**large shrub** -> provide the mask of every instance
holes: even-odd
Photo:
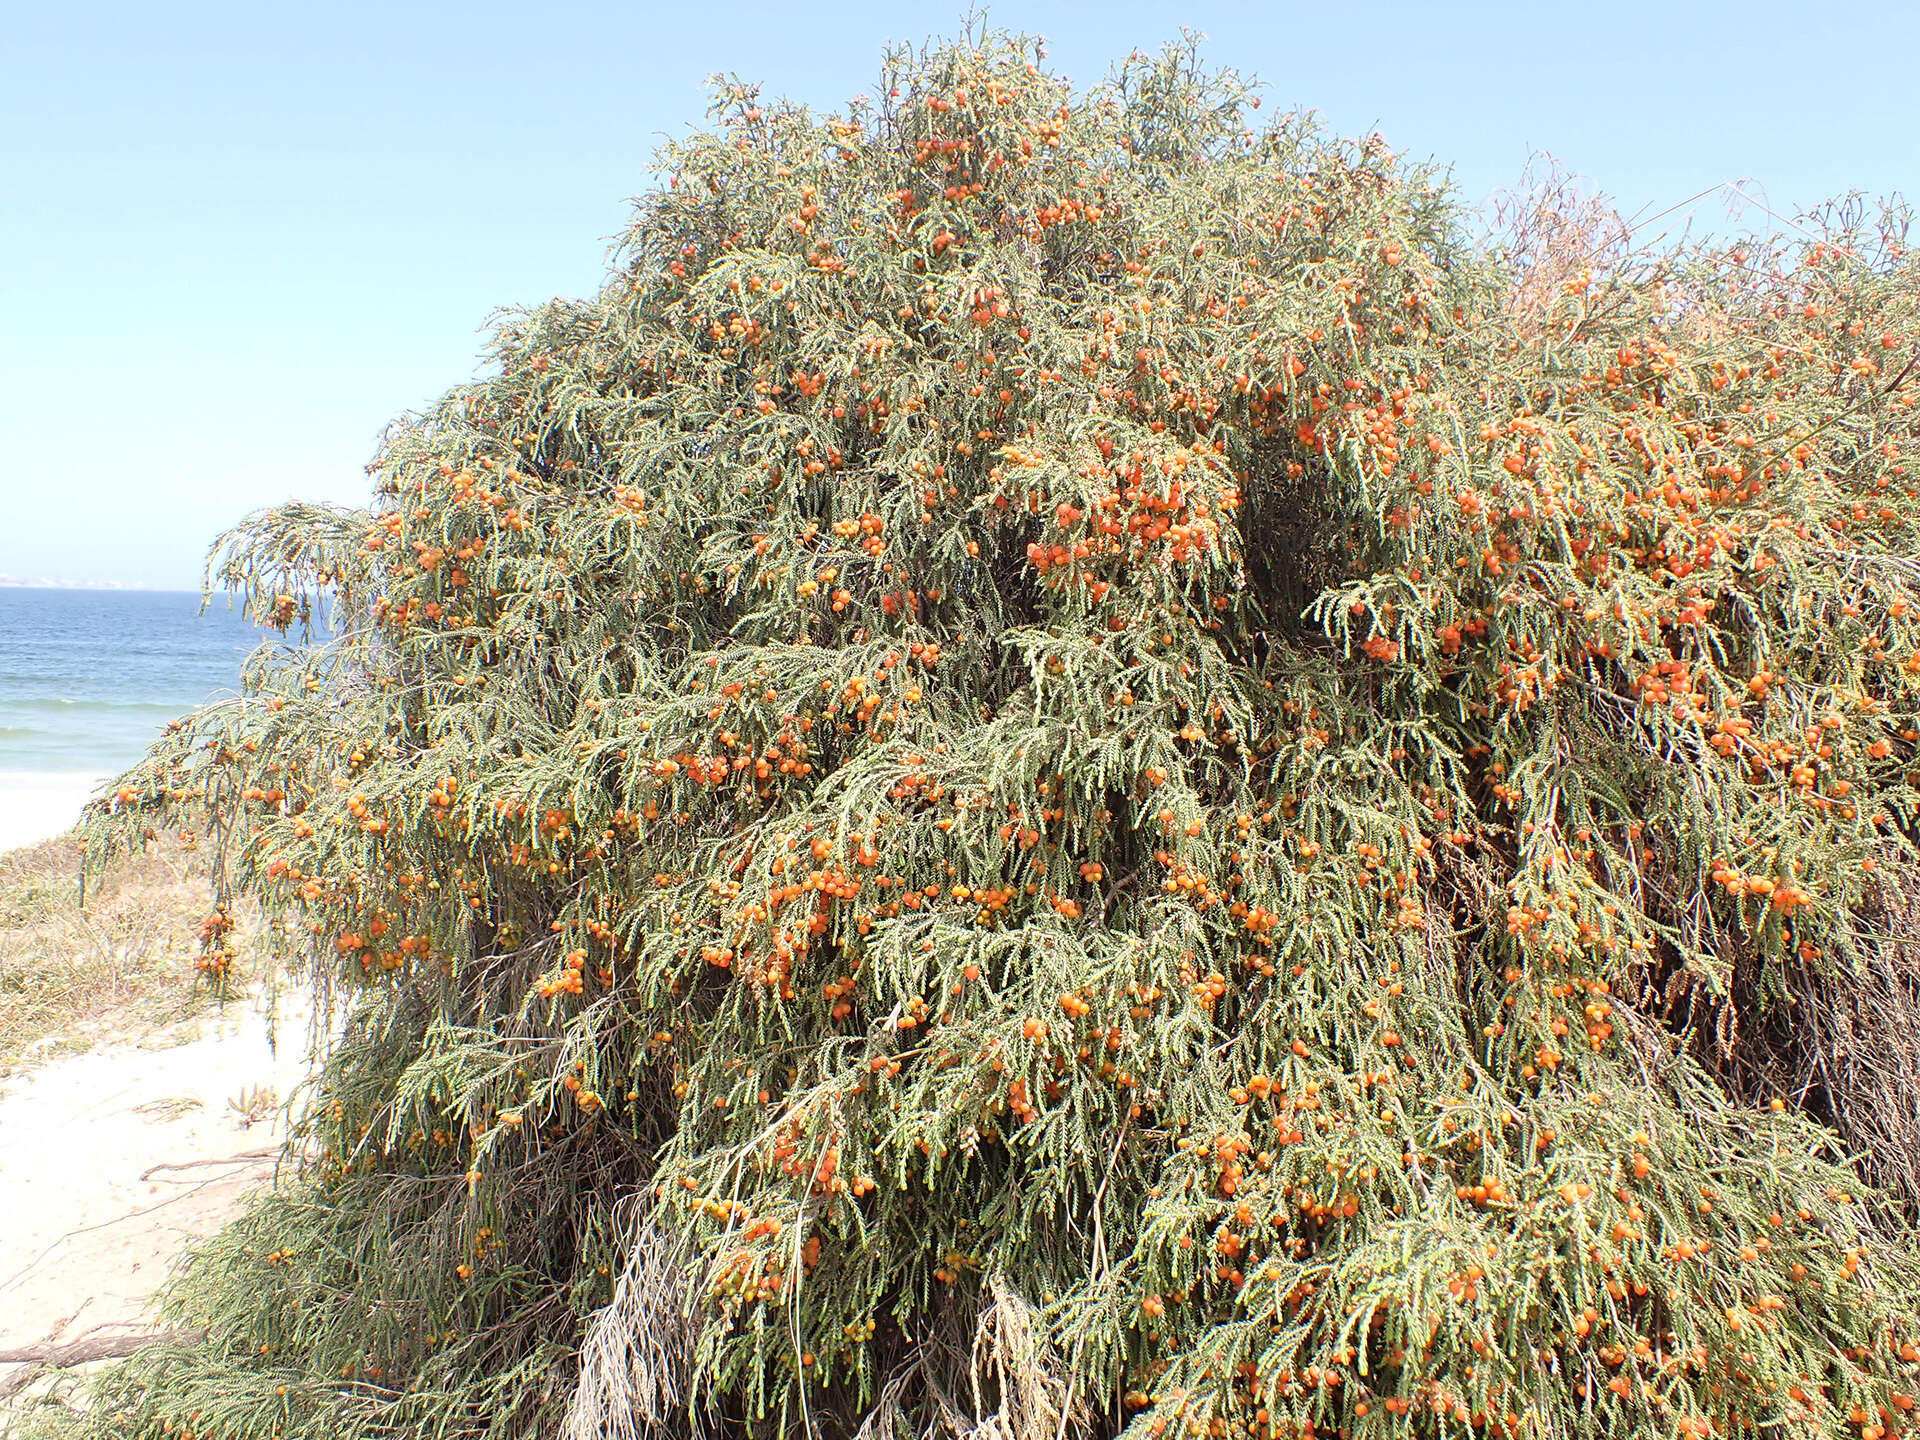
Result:
[[[1910,1103],[1847,1082],[1912,1052],[1871,1021],[1912,999],[1905,924],[1920,667],[1914,272],[1895,215],[1836,210],[1817,240],[1633,252],[1571,210],[1530,210],[1518,245],[1486,245],[1436,173],[1285,117],[1254,129],[1250,90],[1178,46],[1076,96],[1025,40],[986,33],[889,61],[875,97],[825,118],[723,82],[709,130],[669,146],[599,295],[508,316],[491,370],[386,437],[369,511],[272,511],[224,540],[211,575],[283,628],[330,616],[325,643],[262,652],[241,700],[196,714],[157,748],[94,822],[101,850],[200,806],[225,828],[234,886],[260,897],[343,1015],[279,1186],[198,1255],[174,1297],[207,1338],[123,1371],[93,1411],[123,1435],[1082,1435],[1895,1433],[1917,1382]]]

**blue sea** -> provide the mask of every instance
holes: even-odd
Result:
[[[170,720],[210,699],[237,691],[242,662],[262,635],[220,596],[204,611],[197,593],[0,588],[0,848],[54,832],[53,822],[99,781],[133,763]]]

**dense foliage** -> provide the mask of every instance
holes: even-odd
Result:
[[[890,59],[875,98],[825,118],[721,82],[710,129],[670,146],[599,295],[508,316],[493,367],[384,440],[370,510],[279,509],[224,540],[212,575],[283,629],[330,616],[324,643],[263,650],[240,699],[191,716],[95,817],[100,851],[202,807],[224,830],[233,879],[312,960],[343,1018],[278,1188],[199,1254],[175,1295],[206,1341],[142,1361],[105,1386],[94,1409],[123,1435],[1106,1435],[1898,1433],[1920,1382],[1919,1286],[1894,1097],[1871,1166],[1853,1163],[1839,1069],[1792,1038],[1822,994],[1902,993],[1920,683],[1918,273],[1894,212],[1831,211],[1817,239],[1634,252],[1563,213],[1534,212],[1520,244],[1484,244],[1437,174],[1287,116],[1255,129],[1251,90],[1177,46],[1076,96],[1026,40],[989,32]]]

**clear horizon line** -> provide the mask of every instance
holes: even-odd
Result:
[[[98,592],[202,594],[199,587],[174,586],[105,581],[41,580],[37,579],[25,580],[0,576],[0,589],[19,590],[56,590]]]

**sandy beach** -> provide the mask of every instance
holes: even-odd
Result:
[[[269,1177],[283,1132],[280,1106],[302,1078],[309,1032],[306,996],[285,995],[276,1017],[263,997],[242,997],[195,1024],[187,1035],[157,1036],[145,1044],[109,1046],[54,1061],[0,1086],[0,1133],[7,1137],[0,1163],[0,1212],[10,1219],[0,1243],[0,1348],[148,1327],[144,1305],[190,1239],[213,1232],[236,1211],[246,1191]]]
[[[0,1353],[57,1344],[115,1347],[154,1326],[145,1305],[191,1239],[215,1231],[270,1174],[283,1136],[281,1108],[303,1077],[311,1033],[309,993],[298,985],[275,988],[259,954],[251,911],[242,921],[246,982],[222,1005],[196,990],[192,979],[197,926],[211,900],[196,848],[173,837],[115,864],[94,889],[84,913],[77,907],[77,846],[57,838],[0,852],[0,1216]],[[16,777],[1,798],[10,838],[66,830],[90,781]],[[26,1396],[9,1396],[28,1376],[0,1363],[0,1427]]]
[[[62,834],[74,824],[83,806],[106,777],[90,774],[44,774],[0,771],[0,853]]]

